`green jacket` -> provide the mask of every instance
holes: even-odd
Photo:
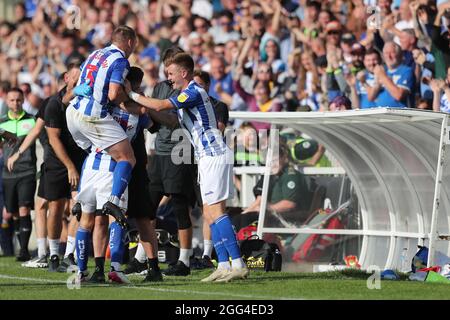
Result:
[[[279,175],[271,176],[270,179],[270,187],[268,201],[273,204],[283,200],[289,200],[297,204],[295,211],[302,210],[309,210],[311,203],[311,193],[310,193],[307,181],[304,175],[288,165],[282,171]]]
[[[18,119],[14,119],[11,112],[8,112],[7,119],[0,123],[0,128],[1,128],[18,136],[18,141],[15,145],[11,146],[5,143],[3,146],[4,163],[6,164],[9,157],[16,152],[26,136],[35,125],[35,119],[24,111],[23,111]],[[9,172],[6,165],[3,168],[3,179],[7,179],[23,177],[29,175],[36,174],[36,157],[35,144],[34,144],[24,152],[21,155],[14,165],[12,172]]]

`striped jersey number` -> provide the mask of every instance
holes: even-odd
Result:
[[[96,72],[98,69],[99,68],[95,65],[90,64],[86,66],[87,71],[88,69],[86,77],[90,80],[89,86],[93,87],[94,85],[94,79],[93,72]]]

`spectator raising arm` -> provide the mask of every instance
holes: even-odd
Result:
[[[398,101],[402,101],[409,94],[408,90],[402,87],[398,86],[393,82],[391,78],[388,77],[383,67],[384,66],[379,65],[374,68],[374,72],[375,76],[378,80],[380,85],[386,89],[391,95],[394,99]]]
[[[441,79],[432,79],[430,82],[430,86],[432,90],[433,94],[433,111],[438,112],[442,111],[441,110],[441,97],[442,91],[445,87],[445,81]]]
[[[357,90],[356,76],[350,73],[346,76],[346,80],[350,89],[350,99],[352,103],[352,108],[355,109],[359,109],[360,107],[360,102]]]

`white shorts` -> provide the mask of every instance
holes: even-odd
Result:
[[[203,156],[198,161],[198,169],[200,189],[203,203],[210,205],[232,198],[234,196],[233,169],[234,156],[232,151],[227,148],[227,152],[225,154],[218,156]]]
[[[93,213],[97,210],[101,210],[103,206],[108,200],[111,194],[113,181],[113,173],[109,172],[94,170],[83,170],[80,182],[80,186],[78,194],[75,200],[81,203],[83,213]],[[127,210],[128,200],[128,187],[121,197],[119,207],[124,210]]]
[[[114,120],[112,116],[108,113],[106,117],[103,118],[87,116],[76,110],[73,106],[69,105],[66,111],[67,126],[74,140],[81,149],[86,150],[92,146],[101,150],[105,150],[111,146],[123,140],[127,139],[127,136],[124,130],[117,121]]]

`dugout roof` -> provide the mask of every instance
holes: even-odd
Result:
[[[418,244],[425,244],[433,250],[437,249],[448,255],[450,254],[449,241],[438,240],[438,235],[449,235],[450,217],[450,172],[447,164],[450,160],[448,146],[450,142],[447,124],[449,115],[442,113],[409,109],[376,108],[378,109],[352,110],[336,112],[272,112],[268,113],[240,112],[231,112],[230,117],[245,120],[268,122],[275,125],[288,126],[301,131],[318,140],[336,157],[352,181],[361,207],[363,230],[339,230],[337,234],[358,234],[364,236],[359,259],[364,268],[374,264],[386,268],[397,268],[402,249],[407,246],[410,260],[414,255]],[[259,232],[278,231],[261,228]]]

